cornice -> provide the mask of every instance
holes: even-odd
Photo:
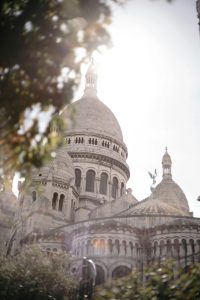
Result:
[[[112,166],[113,165],[123,170],[127,176],[128,179],[130,177],[130,173],[128,165],[124,162],[118,160],[114,158],[110,157],[106,155],[103,155],[99,153],[80,152],[71,152],[69,151],[68,153],[72,159],[72,160],[81,159],[89,159],[91,163],[91,159],[94,162],[98,162],[98,164],[101,160],[101,163],[107,163]]]
[[[67,190],[70,186],[70,184],[68,184],[64,183],[62,177],[60,180],[56,179],[58,180],[53,180],[51,181],[52,185],[52,186],[57,187],[64,189],[66,189]],[[38,185],[40,184],[46,186],[48,181],[49,180],[41,180],[43,181],[37,180],[38,181],[34,180],[35,185],[32,184],[32,186]]]

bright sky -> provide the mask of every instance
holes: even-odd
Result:
[[[153,172],[156,167],[158,173],[157,184],[162,178],[162,171],[161,162],[165,147],[167,146],[173,162],[172,169],[173,179],[178,183],[185,193],[194,216],[200,216],[200,202],[195,201],[200,194],[200,142],[199,138],[200,132],[200,40],[199,36],[197,14],[195,6],[195,0],[175,0],[171,5],[163,0],[152,1],[148,0],[129,1],[123,8],[118,7],[114,8],[114,21],[110,29],[112,36],[114,47],[99,59],[99,71],[98,94],[100,98],[114,113],[120,123],[126,145],[129,152],[128,163],[130,167],[131,175],[127,187],[131,187],[135,196],[140,200],[149,195],[151,182],[148,171]]]

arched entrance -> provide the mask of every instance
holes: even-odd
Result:
[[[95,282],[96,285],[100,285],[100,284],[104,283],[105,279],[105,275],[104,270],[100,265],[95,264],[96,266],[96,275],[97,273],[96,277]]]
[[[112,278],[118,278],[123,277],[131,273],[131,269],[129,267],[125,266],[121,265],[123,266],[119,266],[115,268],[112,272]]]

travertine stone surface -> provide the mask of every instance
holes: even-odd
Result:
[[[157,186],[151,185],[151,195],[139,202],[127,187],[130,171],[126,161],[128,153],[118,121],[108,107],[97,98],[97,77],[93,62],[86,75],[86,83],[84,95],[80,100],[72,104],[62,112],[61,117],[69,121],[68,116],[73,110],[73,120],[69,122],[67,131],[58,134],[63,134],[64,144],[57,152],[56,157],[40,169],[33,169],[29,187],[21,185],[17,204],[11,192],[1,192],[0,199],[0,245],[2,250],[8,254],[21,249],[24,244],[37,244],[45,250],[51,253],[62,251],[70,252],[72,256],[72,273],[79,275],[83,256],[91,258],[95,262],[97,270],[96,283],[101,283],[109,278],[122,276],[127,274],[134,268],[143,268],[145,264],[157,263],[163,258],[173,258],[180,264],[184,265],[200,260],[200,219],[192,217],[185,194],[172,178],[172,161],[167,148],[162,159],[163,179]],[[105,179],[103,192],[100,187],[103,173]],[[87,174],[92,173],[93,179],[88,180]]]

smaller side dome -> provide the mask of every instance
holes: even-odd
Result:
[[[176,209],[180,212],[180,215],[184,214],[185,215],[190,215],[189,210],[188,202],[186,197],[184,193],[178,184],[177,184],[171,179],[163,179],[156,187],[153,193],[155,198],[157,198],[160,202],[165,203]]]
[[[74,177],[74,168],[71,157],[69,155],[67,152],[67,145],[63,146],[64,147],[59,148],[56,154],[56,156],[53,162],[53,166],[52,175],[53,179],[56,179],[60,181],[64,181],[66,183],[70,183],[71,181]]]
[[[157,215],[161,214],[181,216],[190,216],[191,214],[189,210],[188,202],[186,197],[179,185],[174,182],[172,178],[171,169],[171,158],[166,149],[165,153],[162,160],[163,172],[163,179],[156,187],[152,189],[152,193],[151,196],[135,205],[131,208],[125,211],[118,215],[122,215],[147,214],[157,214]]]
[[[55,180],[61,182],[65,184],[69,184],[74,177],[74,167],[71,158],[67,152],[67,145],[66,145],[59,148],[56,153],[56,157],[50,161],[50,162],[39,169],[34,168],[32,171],[32,181],[35,182],[40,182],[49,180],[50,177],[52,179],[50,180]]]
[[[184,213],[179,211],[177,208],[171,206],[166,203],[159,201],[159,199],[154,198],[153,195],[148,198],[142,201],[135,205],[127,211],[125,212],[124,213],[128,215],[144,215],[142,214],[149,215],[174,215],[178,216],[180,215],[184,215]]]
[[[177,209],[187,215],[189,214],[189,208],[187,199],[184,193],[180,187],[173,181],[171,169],[172,163],[170,155],[168,153],[167,148],[166,146],[165,153],[162,160],[163,174],[163,180],[159,183],[155,189],[154,193],[157,198],[161,201],[167,203],[173,207]]]

